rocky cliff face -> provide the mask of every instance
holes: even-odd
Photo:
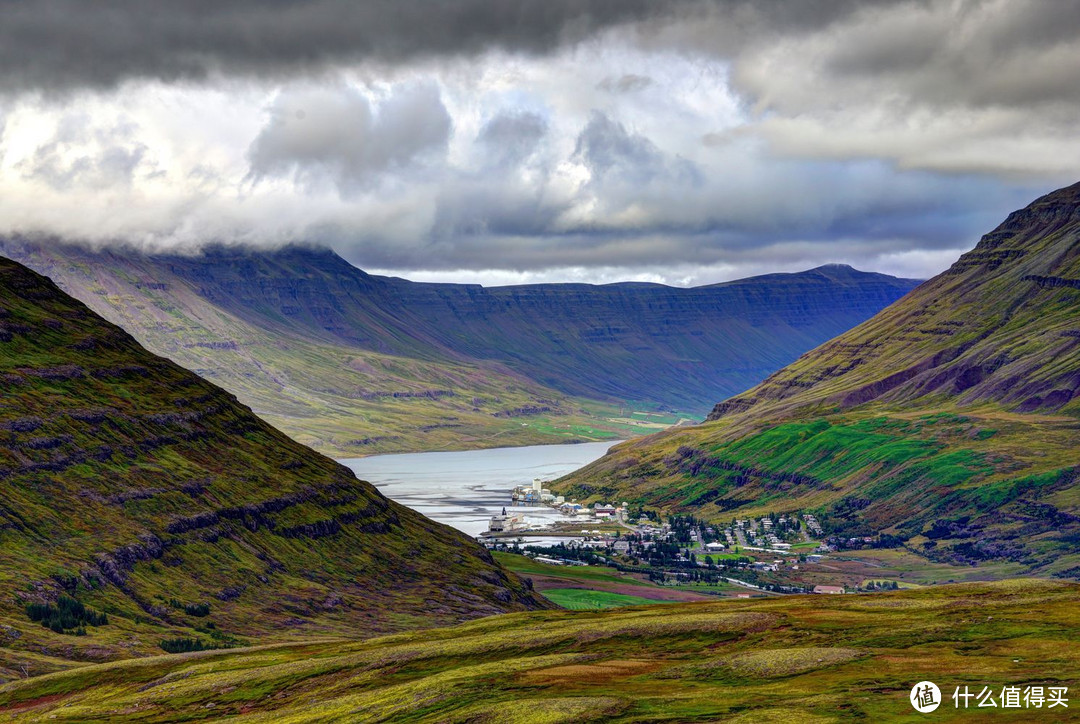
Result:
[[[567,393],[627,400],[644,400],[689,410],[700,409],[703,397],[744,389],[822,339],[849,328],[910,290],[916,282],[860,272],[847,267],[825,267],[796,274],[776,274],[717,285],[687,289],[645,284],[579,285],[537,285],[488,289],[450,285],[394,284],[392,295],[430,324],[432,337],[458,353],[500,361],[534,379]]]
[[[160,640],[179,636],[215,647],[285,634],[358,636],[546,605],[467,537],[392,502],[340,465],[298,444],[260,420],[231,395],[169,361],[146,352],[131,337],[60,291],[51,281],[8,260],[0,259],[0,614],[7,647],[67,658],[101,658],[157,651]],[[94,610],[94,615],[53,616],[70,599]],[[40,617],[51,629],[27,618],[33,605]]]

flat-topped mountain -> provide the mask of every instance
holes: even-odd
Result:
[[[1076,452],[1080,439],[1080,192],[1079,184],[1046,195],[1009,217],[950,268],[866,322],[811,351],[755,387],[716,406],[706,425],[630,442],[572,478],[562,487],[577,494],[639,501],[729,519],[733,514],[805,509],[818,511],[835,534],[870,535],[885,533],[915,550],[942,561],[969,563],[1003,561],[1048,573],[1073,576],[1080,574],[1080,468]]]
[[[329,251],[297,247],[271,251],[216,247],[196,256],[151,256],[129,251],[92,252],[79,247],[5,242],[6,253],[46,275],[155,351],[225,387],[279,428],[320,450],[341,454],[519,444],[625,436],[643,428],[627,418],[633,409],[666,409],[703,417],[717,399],[745,390],[808,349],[862,321],[915,287],[915,282],[833,265],[795,274],[776,274],[690,289],[633,283],[605,285],[551,284],[504,287],[418,283],[366,274]]]
[[[909,291],[919,282],[832,265],[799,273],[766,275],[721,284],[685,289],[642,283],[533,285],[494,288],[410,283],[387,279],[388,294],[432,324],[432,334],[446,347],[475,358],[498,360],[540,382],[570,394],[621,400],[642,400],[687,410],[700,410],[702,397],[713,391],[743,390],[824,336],[847,329]]]
[[[231,395],[170,361],[146,352],[130,336],[58,289],[51,281],[9,260],[0,259],[0,634],[4,667],[18,659],[35,672],[54,666],[53,658],[91,660],[160,652],[162,640],[174,648],[215,647],[277,637],[368,636],[401,629],[444,624],[493,613],[547,606],[470,538],[390,501],[347,469],[301,445],[260,420]]]

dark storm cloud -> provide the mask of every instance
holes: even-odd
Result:
[[[727,263],[758,269],[794,257],[814,264],[926,252],[939,264],[1035,196],[1072,180],[1080,162],[1080,17],[1072,3],[1052,0],[309,0],[204,0],[161,2],[142,0],[0,0],[0,103],[15,110],[2,143],[0,230],[45,229],[64,236],[92,232],[96,239],[151,237],[176,246],[239,238],[269,245],[313,238],[325,240],[362,265],[402,270],[593,268]],[[111,129],[129,105],[144,128],[128,137]],[[74,110],[69,127],[40,133]]]
[[[603,28],[667,13],[686,2],[656,3],[646,0],[458,0],[450,3],[427,0],[189,0],[172,2],[151,0],[31,0],[27,2],[4,1],[0,7],[0,78],[8,89],[106,87],[130,78],[199,79],[216,72],[258,74],[320,68],[365,59],[394,62],[435,55],[476,53],[496,47],[537,53],[587,36]]]
[[[950,6],[943,3],[909,3],[861,13],[862,22],[838,32],[834,46],[821,69],[838,80],[861,78],[873,79],[910,92],[913,96],[944,104],[965,103],[973,105],[1020,105],[1044,102],[1080,102],[1080,83],[1075,82],[1080,69],[1080,10],[1075,3],[1050,0],[1011,0],[1007,2],[980,0]]]
[[[703,38],[722,44],[726,53],[742,44],[749,31],[760,33],[803,32],[826,25],[872,3],[867,0],[666,0],[457,0],[448,3],[429,0],[148,0],[29,0],[22,2],[7,0],[0,5],[0,83],[8,90],[108,87],[134,77],[166,80],[202,79],[215,73],[261,75],[320,69],[362,60],[400,62],[435,56],[475,54],[494,48],[537,53],[575,42],[612,27],[654,21],[662,25],[687,18]]]
[[[677,17],[655,18],[639,23],[629,30],[643,47],[703,52],[733,61],[733,80],[739,89],[765,105],[781,104],[794,113],[809,102],[784,87],[783,75],[797,63],[803,63],[814,81],[801,87],[826,107],[843,97],[845,87],[855,94],[889,96],[945,107],[959,105],[1024,107],[1033,103],[1080,103],[1080,16],[1075,2],[1052,0],[866,0],[806,0],[798,2],[736,2],[704,3],[681,8]],[[792,52],[783,65],[774,61],[788,50]]]

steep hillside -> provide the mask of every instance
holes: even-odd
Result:
[[[833,266],[796,274],[780,274],[689,290],[642,284],[590,285],[540,285],[496,288],[411,282],[365,274],[330,252],[299,248],[268,252],[220,248],[192,257],[85,251],[77,247],[6,242],[6,252],[51,278],[152,349],[224,386],[282,430],[322,451],[346,454],[613,438],[650,429],[626,416],[633,409],[667,408],[703,416],[716,398],[744,390],[807,349],[867,318],[914,287],[914,282]]]
[[[0,667],[24,662],[30,671],[55,668],[61,660],[92,660],[159,652],[162,639],[197,640],[184,645],[219,646],[258,640],[334,635],[365,636],[413,627],[444,624],[493,613],[543,607],[543,603],[467,537],[392,502],[338,464],[302,446],[260,420],[231,395],[169,361],[146,352],[131,337],[68,296],[47,279],[6,259],[0,261],[0,636]]]
[[[1080,668],[1075,640],[1080,624],[1078,585],[1027,580],[988,584],[969,584],[874,595],[805,596],[734,602],[666,605],[601,612],[546,612],[493,617],[451,628],[406,634],[364,642],[332,641],[129,661],[14,682],[0,688],[0,712],[14,722],[175,722],[197,720],[285,724],[317,722],[473,722],[575,724],[582,722],[761,722],[914,721],[909,691],[924,679],[939,685],[943,700],[928,720],[1075,721],[1075,684]],[[969,699],[969,711],[958,711],[952,693],[965,687],[974,696],[991,689],[997,709],[978,708],[979,699]],[[1000,707],[1003,687],[1017,687],[1020,706],[1007,710]],[[1021,696],[1027,687],[1041,687],[1041,707]]]
[[[582,494],[629,497],[671,508],[697,509],[709,516],[730,518],[732,511],[814,509],[825,515],[834,532],[873,535],[885,531],[930,556],[959,563],[1001,559],[1072,577],[1080,573],[1076,544],[1080,539],[1080,473],[1076,452],[1080,431],[1080,184],[1050,194],[1015,213],[946,271],[867,322],[808,353],[755,388],[716,405],[708,425],[627,444],[563,486]]]

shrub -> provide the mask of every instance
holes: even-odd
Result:
[[[183,607],[185,612],[189,615],[200,617],[208,616],[210,612],[210,605],[207,603],[200,603],[196,604],[187,604]]]
[[[181,653],[208,650],[215,648],[212,644],[208,644],[197,638],[176,638],[162,640],[158,646],[169,653]]]
[[[30,620],[37,622],[57,633],[63,634],[86,635],[85,626],[100,626],[109,624],[107,615],[89,608],[70,596],[61,595],[55,605],[47,603],[32,603],[26,606],[26,613]]]

